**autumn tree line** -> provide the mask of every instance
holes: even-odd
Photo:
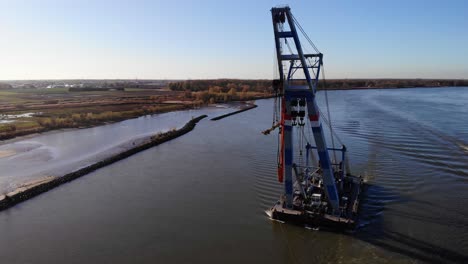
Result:
[[[194,100],[197,103],[203,104],[208,103],[216,103],[240,100],[249,100],[273,96],[273,90],[271,84],[271,80],[242,80],[220,79],[218,80],[190,80],[174,82],[169,82],[168,87],[174,91],[183,91],[185,98]]]

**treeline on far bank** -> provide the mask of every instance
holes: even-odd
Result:
[[[215,80],[191,80],[172,82],[168,83],[168,87],[173,91],[184,91],[184,97],[188,99],[193,100],[195,104],[216,103],[240,100],[250,100],[272,96],[273,94],[273,90],[271,85],[272,81],[270,80],[245,80],[223,79],[219,79]]]
[[[326,88],[331,90],[344,89],[355,89],[378,88],[396,88],[431,87],[442,87],[453,86],[457,87],[464,86],[468,87],[468,80],[456,79],[331,79],[327,80],[319,80],[318,90]],[[174,91],[185,91],[188,96],[188,92],[198,92],[214,90],[225,94],[232,93],[253,92],[268,95],[272,95],[274,91],[272,87],[272,80],[251,80],[229,79],[215,79],[213,80],[189,80],[173,82],[168,83],[168,87]]]

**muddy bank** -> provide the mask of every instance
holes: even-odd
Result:
[[[246,111],[250,110],[257,107],[258,106],[254,104],[254,105],[249,106],[240,110],[229,113],[215,117],[210,120],[215,121],[216,121],[227,117],[233,115]]]
[[[67,182],[71,181],[98,169],[106,166],[142,151],[158,145],[183,135],[191,131],[199,121],[206,117],[206,115],[202,115],[187,122],[182,128],[154,135],[149,139],[141,144],[88,166],[67,174],[61,177],[48,177],[38,180],[23,184],[22,186],[13,191],[3,195],[0,195],[0,210],[6,209],[16,204],[31,198]]]

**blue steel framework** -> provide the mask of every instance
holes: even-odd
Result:
[[[329,203],[335,213],[339,211],[339,199],[332,166],[329,155],[320,118],[319,110],[315,100],[315,95],[323,56],[321,53],[315,54],[304,54],[296,29],[294,18],[291,13],[290,8],[286,6],[271,9],[273,23],[279,74],[282,87],[281,108],[281,121],[280,126],[283,140],[281,148],[282,161],[283,161],[280,179],[284,176],[285,200],[287,208],[292,208],[293,192],[293,134],[292,132],[293,126],[297,124],[298,113],[295,107],[302,102],[307,102],[307,107],[308,117],[310,121],[323,175],[324,190]],[[283,53],[282,42],[289,46],[290,54]],[[296,55],[286,41],[293,39]],[[294,79],[294,73],[304,73],[299,79]],[[284,31],[284,26],[286,22],[289,26],[289,31]],[[283,65],[283,62],[289,63],[289,65]],[[287,76],[284,75],[287,69]],[[303,85],[297,85],[298,82]]]

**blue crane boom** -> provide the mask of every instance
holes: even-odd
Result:
[[[284,180],[285,203],[287,208],[292,208],[293,200],[293,172],[294,168],[293,161],[293,126],[300,125],[304,125],[303,118],[309,118],[316,146],[320,166],[323,172],[323,181],[325,194],[329,204],[335,213],[339,211],[339,199],[332,165],[330,159],[322,126],[318,107],[315,100],[316,90],[322,65],[323,54],[319,53],[311,54],[304,54],[296,28],[296,22],[291,12],[290,7],[277,7],[271,9],[277,58],[278,63],[279,79],[278,85],[281,93],[281,120],[280,125],[282,136],[281,144],[280,163],[278,174],[280,181]],[[291,49],[291,40],[294,45]],[[286,47],[289,52],[285,51]]]

